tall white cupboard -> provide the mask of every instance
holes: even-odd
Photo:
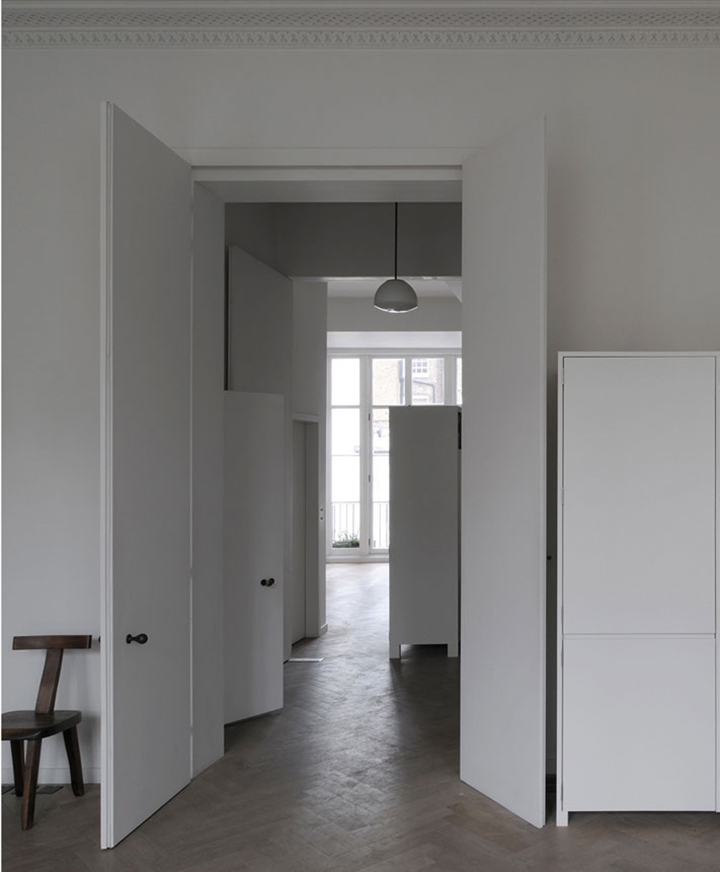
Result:
[[[566,825],[570,811],[718,810],[717,733],[718,438],[719,354],[617,354],[561,353],[559,358],[558,607],[558,825]]]
[[[455,406],[416,406],[390,408],[390,531],[389,576],[389,657],[400,658],[401,644],[446,644],[449,656],[458,656],[459,636],[459,534],[460,410]]]

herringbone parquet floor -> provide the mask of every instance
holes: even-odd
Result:
[[[328,635],[296,645],[295,656],[324,656],[322,664],[286,664],[286,704],[282,713],[227,729],[225,756],[111,852],[98,851],[98,788],[77,800],[67,788],[55,795],[38,797],[35,829],[21,833],[16,798],[3,796],[4,872],[111,870],[118,872],[240,872],[412,872],[429,868],[442,872],[534,870],[553,872],[718,872],[720,868],[720,816],[713,814],[577,814],[566,831],[550,825],[537,831],[458,780],[458,663],[447,659],[443,648],[406,648],[401,663],[387,661],[387,567],[382,565],[334,566],[328,570]]]

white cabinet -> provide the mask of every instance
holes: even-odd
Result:
[[[717,442],[718,354],[561,354],[559,395],[558,702],[558,824],[566,824],[568,812],[594,810],[715,810],[717,805],[716,736]]]
[[[390,409],[390,470],[389,645],[391,658],[399,657],[401,644],[447,644],[449,656],[458,656],[459,624],[459,411],[457,407],[438,406],[434,407],[395,407]]]

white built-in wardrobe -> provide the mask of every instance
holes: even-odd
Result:
[[[718,382],[720,354],[561,354],[559,359],[558,790],[558,825],[567,825],[569,812],[599,810],[718,810],[717,735],[718,439]]]

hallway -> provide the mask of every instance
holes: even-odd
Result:
[[[405,648],[401,663],[387,660],[387,564],[335,565],[328,567],[328,633],[319,639],[300,642],[293,650],[294,657],[323,657],[322,663],[290,663],[285,666],[285,707],[283,712],[226,728],[226,755],[111,852],[98,850],[99,817],[97,785],[79,800],[66,788],[53,795],[38,797],[35,829],[21,833],[16,797],[3,796],[3,869],[7,872],[109,870],[137,872],[240,872],[408,872],[431,868],[443,872],[533,870],[552,872],[637,872],[706,872],[720,868],[720,819],[714,814],[576,814],[566,831],[550,825],[538,831],[458,780],[458,660],[448,660],[442,647]]]

